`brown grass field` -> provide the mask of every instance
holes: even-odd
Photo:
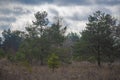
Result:
[[[83,62],[74,62],[71,64],[65,65],[67,64],[62,65],[62,66],[55,70],[55,72],[53,72],[46,66],[25,66],[18,64],[14,64],[5,59],[1,59],[3,60],[0,60],[0,80],[120,80],[120,64],[114,63],[111,68],[106,64],[104,63],[100,69],[95,63],[90,63],[85,61]]]

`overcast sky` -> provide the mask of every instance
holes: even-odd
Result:
[[[68,32],[72,31],[75,32],[79,32],[83,30],[85,28],[87,20],[87,17],[93,13],[94,12],[98,10],[100,10],[106,13],[108,13],[115,17],[115,18],[119,19],[120,17],[120,0],[0,0],[0,31],[1,31],[5,29],[11,28],[13,30],[24,30],[25,25],[31,23],[34,18],[34,13],[38,11],[47,11],[48,13],[48,17],[51,22],[55,16],[60,16],[64,18],[64,21],[65,23],[68,27]]]

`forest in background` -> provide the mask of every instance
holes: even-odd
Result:
[[[15,64],[19,64],[24,65],[28,67],[30,72],[33,70],[29,67],[33,65],[42,66],[48,66],[52,72],[55,72],[55,69],[67,64],[73,64],[77,62],[86,61],[97,64],[101,69],[103,63],[107,63],[109,67],[115,62],[120,62],[120,25],[119,21],[115,19],[112,15],[99,11],[94,12],[93,14],[88,17],[88,23],[86,23],[86,27],[80,34],[72,32],[65,35],[67,30],[68,26],[64,26],[62,22],[62,18],[58,17],[56,17],[53,23],[49,22],[49,20],[47,17],[48,13],[45,11],[41,12],[38,12],[34,14],[35,18],[35,21],[32,21],[32,25],[28,25],[25,28],[26,31],[21,31],[17,30],[13,31],[10,29],[2,31],[2,37],[0,37],[0,59],[6,59],[12,63]],[[52,24],[49,26],[47,25]]]

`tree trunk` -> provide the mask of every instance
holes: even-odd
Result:
[[[40,61],[40,65],[44,65],[43,61],[43,57],[41,55]]]
[[[98,45],[98,51],[97,55],[98,53],[97,58],[97,63],[100,68],[101,66],[101,56],[100,51],[100,47]]]
[[[98,59],[97,57],[98,65],[100,68],[101,66],[101,62],[100,53],[98,53]]]
[[[40,65],[44,65],[44,59],[43,61],[44,58],[42,54],[44,53],[44,49],[41,49],[41,53],[42,53],[40,57],[40,61],[41,61]]]
[[[53,67],[52,70],[53,73],[55,71]]]

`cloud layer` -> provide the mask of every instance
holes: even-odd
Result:
[[[0,0],[0,30],[11,28],[13,30],[19,29],[20,30],[24,30],[25,25],[32,22],[33,19],[34,21],[34,13],[38,11],[47,11],[48,13],[48,18],[49,18],[51,22],[55,16],[60,16],[64,18],[64,21],[65,23],[68,27],[68,32],[72,31],[75,32],[79,32],[84,29],[86,25],[85,25],[87,21],[87,17],[93,13],[94,12],[98,10],[100,10],[106,13],[108,13],[112,15],[116,18],[119,19],[120,17],[120,0]]]

